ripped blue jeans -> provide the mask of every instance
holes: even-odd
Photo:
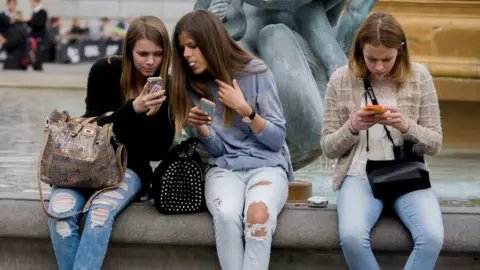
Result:
[[[285,205],[288,195],[288,180],[286,172],[281,167],[266,167],[255,169],[234,171],[217,167],[209,169],[206,176],[205,193],[207,206],[213,218],[216,240],[216,248],[222,270],[240,270],[244,269],[267,270],[269,265],[272,239],[277,223],[277,217]]]
[[[49,226],[52,243],[57,260],[58,265],[60,270],[81,270],[79,269],[92,270],[101,269],[108,245],[114,221],[114,217],[132,201],[141,188],[142,184],[140,179],[134,171],[127,169],[125,180],[119,188],[104,192],[94,199],[90,209],[86,215],[86,219],[81,238],[79,231],[79,222],[80,214],[63,220],[49,219]],[[82,210],[88,199],[88,195],[79,190],[71,188],[59,188],[53,187],[49,207],[49,212],[58,216],[65,216]]]

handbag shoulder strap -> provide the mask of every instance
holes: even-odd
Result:
[[[365,77],[363,80],[364,81],[364,85],[365,93],[364,92],[365,99],[365,103],[367,106],[368,102],[367,97],[368,96],[372,102],[373,105],[379,105],[377,99],[370,82],[369,79]],[[395,144],[392,137],[390,132],[387,127],[383,125],[384,128],[387,136],[394,147],[395,145]],[[367,138],[367,143],[366,150],[368,153],[369,149],[369,133],[367,128],[366,134]]]

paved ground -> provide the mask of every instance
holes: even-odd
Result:
[[[60,64],[44,64],[44,72],[36,72],[32,70],[24,71],[10,71],[0,70],[0,88],[12,88],[35,89],[85,89],[89,70],[92,63],[83,63],[78,65]]]

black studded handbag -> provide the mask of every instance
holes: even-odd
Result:
[[[150,195],[153,198],[155,207],[163,214],[177,214],[196,213],[205,211],[206,207],[204,195],[204,173],[203,164],[200,156],[196,149],[199,143],[198,139],[192,137],[173,147],[167,156],[162,161],[155,171]]]

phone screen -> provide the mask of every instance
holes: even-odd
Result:
[[[151,93],[149,94],[157,92],[162,90],[162,84],[159,82],[153,82],[151,86],[150,85],[150,89],[149,93]]]
[[[202,102],[200,109],[203,111],[207,112],[209,116],[212,116],[214,113],[214,107],[205,102]]]
[[[149,87],[149,93],[151,94],[162,90],[163,86],[163,82],[161,77],[150,77],[152,78],[148,78],[148,79],[151,83]]]

